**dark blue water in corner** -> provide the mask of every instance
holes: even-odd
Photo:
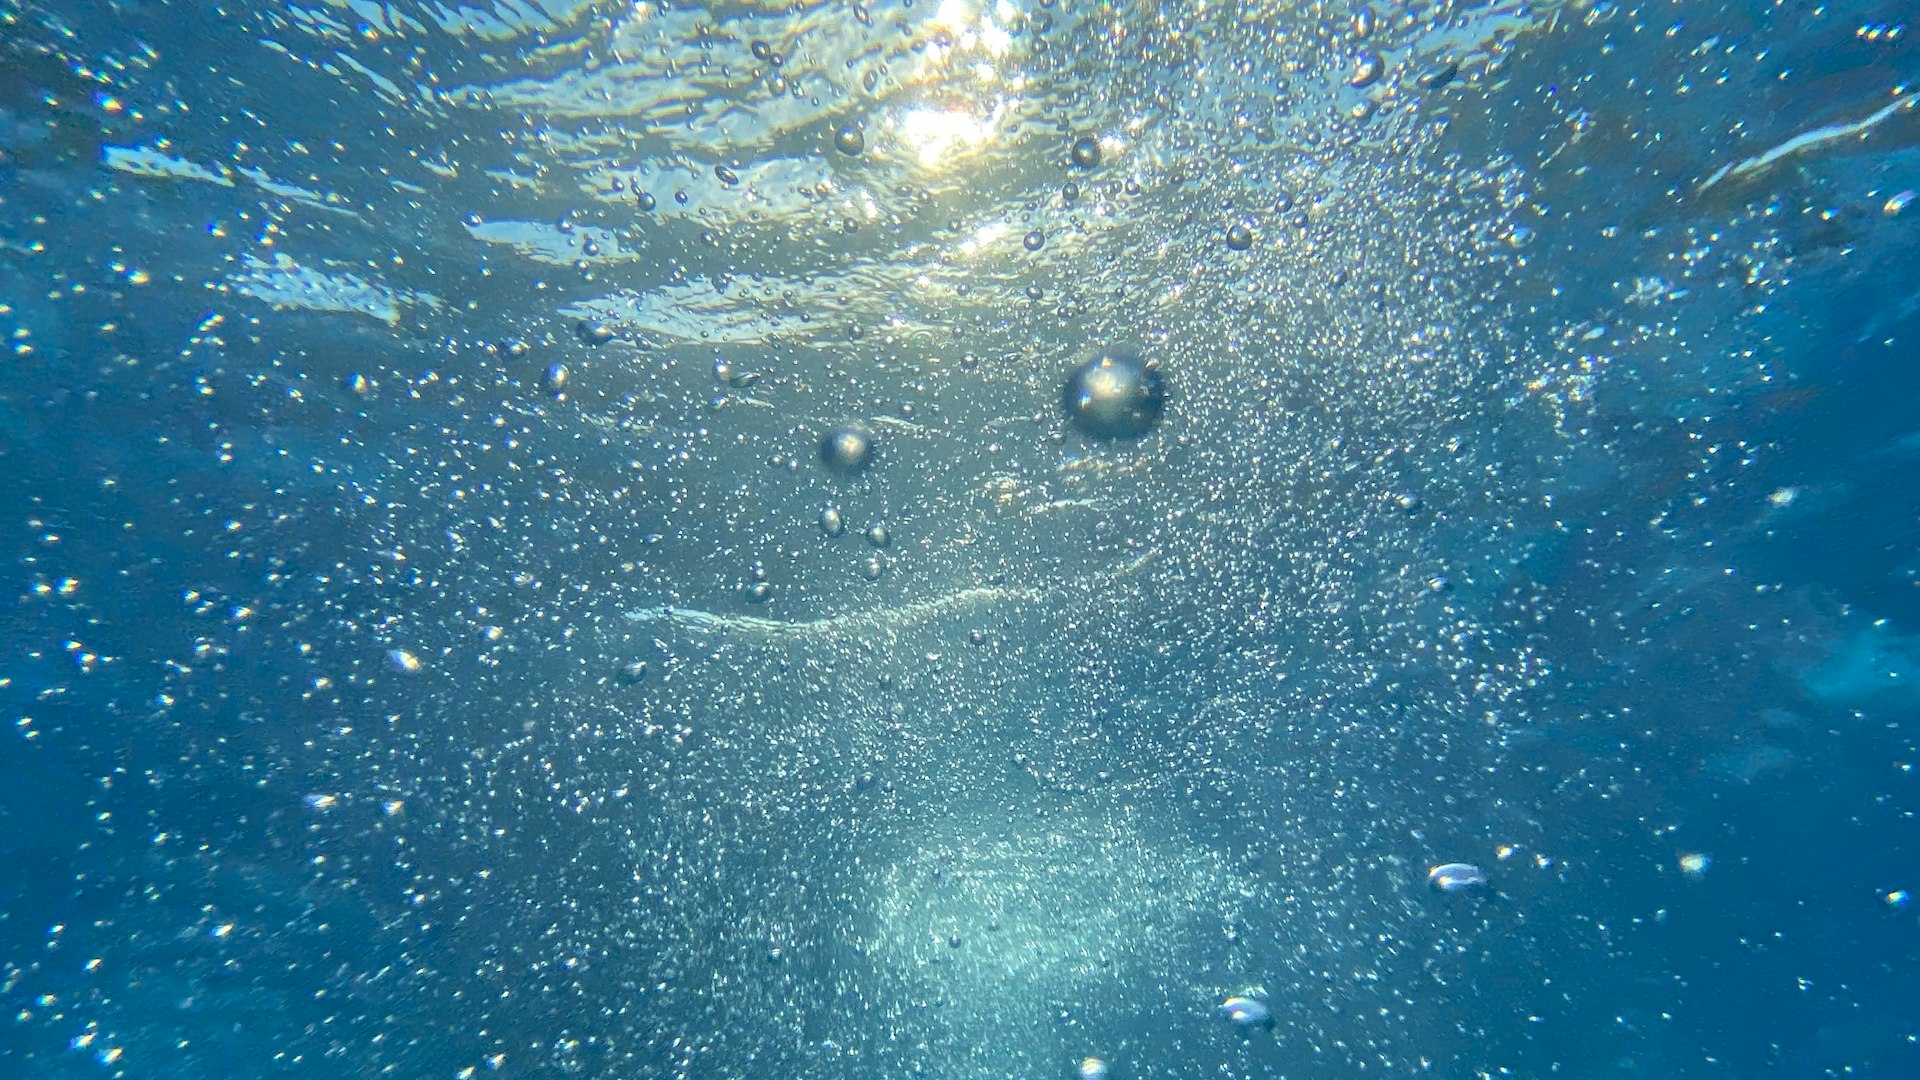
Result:
[[[30,1077],[781,1077],[1914,1076],[1920,1061],[1920,429],[1912,418],[1920,333],[1920,33],[1897,5],[888,3],[884,5],[0,3],[0,506],[14,599],[0,628],[0,1075]],[[1164,400],[1127,409],[1128,380],[1074,384],[1128,422],[1079,415],[1062,386],[1105,356],[1163,379]],[[822,459],[822,436],[852,428],[872,455]],[[1431,870],[1474,865],[1485,884],[1436,888]]]

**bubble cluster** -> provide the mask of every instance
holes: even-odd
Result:
[[[5,818],[9,1075],[202,1075],[211,1061],[397,1076],[1542,1076],[1912,1072],[1887,958],[1914,924],[1904,836],[1920,636],[1905,596],[1913,578],[1902,358],[1916,336],[1905,24],[1857,2],[1805,13],[1687,0],[1667,9],[1582,5],[855,4],[839,7],[243,4],[199,23],[177,6],[40,3],[0,11],[0,51],[28,92],[1,95],[0,331],[15,377],[5,398],[16,615],[5,630],[1,763],[25,812]],[[1834,887],[1785,898],[1754,867],[1827,864],[1850,852]]]

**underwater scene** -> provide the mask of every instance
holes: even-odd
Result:
[[[1892,0],[1246,0],[0,0],[0,538],[10,569],[0,645],[0,1078],[607,1078],[1691,1078],[1920,1077],[1920,98],[1920,12]]]

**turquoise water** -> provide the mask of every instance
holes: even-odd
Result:
[[[1896,4],[1129,5],[963,0],[866,5],[0,3],[0,492],[16,597],[0,636],[0,1073],[30,1077],[793,1077],[1908,1076],[1920,1068],[1919,911],[1920,437],[1909,406],[1920,323],[1920,51]]]

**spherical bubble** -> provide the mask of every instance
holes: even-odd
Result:
[[[1044,233],[1039,230],[1033,230],[1024,235],[1023,244],[1027,251],[1038,251],[1044,246],[1045,240]]]
[[[765,581],[756,581],[745,587],[745,596],[749,603],[759,604],[764,603],[771,599],[773,594],[773,589],[770,583]]]
[[[1421,89],[1434,90],[1443,87],[1452,81],[1458,73],[1458,65],[1452,61],[1441,63],[1423,70],[1416,80]]]
[[[1268,1006],[1261,1000],[1249,996],[1235,995],[1227,998],[1219,1008],[1223,1015],[1237,1025],[1248,1028],[1266,1025],[1272,1020],[1272,1014]]]
[[[820,456],[823,463],[832,471],[849,474],[860,472],[871,464],[874,451],[872,436],[863,426],[848,424],[832,429],[821,439]]]
[[[649,670],[648,662],[641,660],[636,660],[626,663],[621,670],[621,674],[624,681],[631,684],[640,682],[644,680]]]
[[[570,379],[570,372],[567,366],[561,363],[555,363],[548,368],[545,374],[545,382],[548,390],[557,394],[564,390]]]
[[[838,129],[834,136],[834,146],[841,153],[848,156],[857,156],[863,152],[865,147],[864,133],[855,125],[848,124]]]
[[[1071,373],[1062,390],[1062,404],[1069,423],[1086,435],[1102,439],[1131,439],[1143,437],[1159,422],[1165,407],[1165,385],[1157,366],[1126,349],[1107,349],[1084,362]]]
[[[1485,874],[1479,867],[1464,863],[1446,863],[1431,868],[1428,875],[1428,883],[1436,890],[1447,893],[1455,893],[1473,891],[1483,887],[1486,882]]]
[[[1356,88],[1364,88],[1378,81],[1385,72],[1385,64],[1381,57],[1372,53],[1364,52],[1355,57],[1353,68],[1349,76],[1349,85]]]
[[[865,531],[865,538],[871,546],[877,549],[882,549],[890,545],[890,532],[884,521],[875,521],[868,526]]]
[[[1098,141],[1090,136],[1081,136],[1071,144],[1069,157],[1073,165],[1083,169],[1094,169],[1101,163],[1102,152]]]
[[[1252,230],[1245,222],[1236,222],[1229,227],[1226,232],[1226,244],[1231,250],[1242,251],[1250,249],[1254,241],[1254,235]]]
[[[860,569],[862,577],[869,581],[877,581],[885,574],[885,564],[877,555],[864,561]]]
[[[593,320],[582,320],[576,326],[576,334],[582,342],[590,346],[603,344],[612,339],[613,333],[611,329],[603,323]]]
[[[837,538],[845,532],[845,524],[842,513],[837,506],[829,504],[822,508],[819,520],[819,526],[823,535],[828,538]]]
[[[1110,1075],[1110,1070],[1108,1064],[1098,1057],[1089,1056],[1082,1059],[1078,1067],[1077,1074],[1080,1080],[1106,1080]]]

